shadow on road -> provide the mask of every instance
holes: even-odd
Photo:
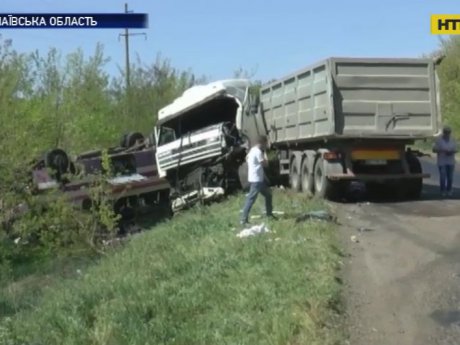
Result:
[[[460,188],[454,187],[453,190],[453,196],[447,197],[442,197],[440,191],[439,186],[438,186],[431,184],[424,184],[423,189],[423,191],[421,200],[460,200]]]
[[[423,190],[420,199],[407,199],[403,200],[397,197],[397,191],[392,190],[388,190],[383,193],[379,194],[373,193],[368,193],[367,191],[353,192],[348,192],[344,199],[340,200],[339,203],[349,204],[350,203],[357,203],[368,202],[384,204],[387,203],[410,203],[424,201],[429,201],[456,200],[460,200],[460,188],[456,187],[453,188],[453,195],[448,197],[443,197],[440,192],[439,186],[427,183],[424,183]]]

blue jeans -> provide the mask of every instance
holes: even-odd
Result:
[[[265,199],[265,204],[267,217],[272,215],[272,195],[270,187],[264,182],[258,182],[256,183],[251,183],[249,193],[247,196],[241,220],[242,224],[248,222],[249,213],[256,200],[259,193],[263,195]]]
[[[452,190],[453,178],[454,169],[454,165],[439,165],[438,168],[439,168],[440,180],[440,188],[441,192],[449,192]]]

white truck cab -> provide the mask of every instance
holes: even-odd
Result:
[[[237,169],[240,161],[244,159],[246,154],[245,139],[241,131],[244,113],[249,111],[249,95],[250,81],[242,79],[232,79],[219,81],[204,85],[194,86],[186,91],[172,103],[159,111],[158,120],[155,131],[157,145],[156,156],[158,172],[161,177],[166,177],[178,194],[191,193],[201,190],[205,195],[211,189],[218,189],[219,194],[237,179]]]
[[[206,85],[195,86],[185,91],[182,96],[178,98],[172,103],[159,111],[158,121],[155,133],[157,141],[157,160],[160,177],[166,177],[168,170],[175,169],[180,160],[181,166],[220,155],[222,150],[226,146],[224,130],[230,126],[238,130],[241,130],[241,121],[244,105],[248,96],[249,81],[236,79],[219,81]]]

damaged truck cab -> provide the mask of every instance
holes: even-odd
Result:
[[[160,177],[165,177],[171,182],[174,209],[179,209],[197,200],[209,200],[220,196],[229,191],[241,188],[237,170],[244,163],[249,139],[252,134],[243,128],[251,128],[243,125],[244,113],[251,111],[252,97],[250,91],[250,84],[248,80],[235,79],[221,81],[205,85],[196,86],[186,91],[171,104],[160,110],[155,131],[157,146],[156,158]]]

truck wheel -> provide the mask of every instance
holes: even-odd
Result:
[[[131,133],[124,134],[122,137],[120,144],[121,147],[125,148],[129,148],[135,145],[137,141],[140,141],[145,139],[142,133],[136,132],[129,132]]]
[[[126,144],[128,148],[133,146],[135,145],[137,141],[141,141],[145,139],[143,135],[144,134],[142,134],[138,132],[130,132],[126,138]]]
[[[419,199],[421,195],[423,187],[423,178],[417,178],[415,179],[411,179],[408,181],[406,186],[407,190],[407,197],[410,199]],[[419,159],[412,154],[408,154],[406,157],[409,168],[410,174],[422,174],[422,167]]]
[[[57,181],[61,181],[62,176],[67,173],[68,173],[70,165],[70,160],[66,152],[61,149],[53,149],[45,154],[45,166],[52,170],[52,175]]]
[[[313,194],[314,186],[314,180],[313,175],[310,171],[308,164],[308,159],[309,158],[305,157],[304,158],[301,165],[301,184],[302,192],[306,193],[307,195],[311,195]]]
[[[290,186],[293,191],[299,192],[301,189],[301,179],[299,161],[296,156],[294,156],[291,161],[289,177]]]
[[[327,178],[327,166],[328,162],[321,157],[318,157],[315,163],[314,170],[314,181],[315,193],[318,197],[330,200],[334,200],[339,197],[341,188],[340,189],[341,183],[339,182],[334,182]]]

